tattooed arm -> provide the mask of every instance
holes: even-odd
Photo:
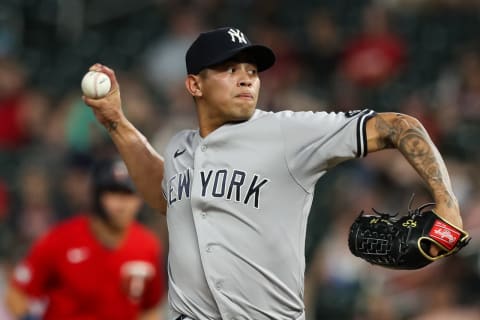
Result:
[[[121,104],[120,89],[113,70],[105,66],[99,64],[95,64],[89,69],[103,72],[108,75],[112,83],[112,88],[106,97],[99,99],[91,99],[84,96],[83,98],[86,104],[91,107],[97,119],[108,131],[121,156],[126,164],[137,189],[144,199],[152,208],[156,209],[162,213],[166,213],[166,201],[162,193],[161,187],[164,170],[164,163],[163,159],[153,148],[142,134],[133,125],[126,117],[122,110]]]
[[[368,152],[373,152],[384,149],[390,148],[394,148],[398,149],[412,166],[416,170],[428,187],[436,203],[435,212],[450,222],[461,228],[463,226],[456,197],[453,193],[449,175],[443,159],[424,128],[418,120],[408,115],[395,113],[379,113],[367,122],[367,136]]]

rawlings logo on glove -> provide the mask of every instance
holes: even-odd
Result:
[[[463,230],[454,226],[439,216],[431,210],[424,211],[425,208],[434,204],[427,204],[413,210],[409,209],[407,216],[398,218],[394,215],[377,212],[373,208],[374,214],[366,214],[363,210],[351,226],[348,242],[350,250],[353,254],[373,264],[396,269],[419,269],[439,259],[455,253],[468,244],[470,240],[469,234]],[[431,256],[428,251],[433,244],[442,250],[438,256]]]
[[[436,240],[445,247],[449,250],[452,250],[457,242],[461,238],[461,233],[451,226],[438,220],[436,220],[429,234],[430,237]]]

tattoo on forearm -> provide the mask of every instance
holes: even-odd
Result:
[[[429,185],[431,191],[438,195],[443,194],[442,198],[448,206],[453,205],[449,195],[450,183],[447,171],[443,160],[435,146],[429,137],[427,132],[420,123],[412,118],[399,114],[393,121],[387,122],[379,116],[375,125],[381,136],[386,137],[382,143],[385,148],[392,147],[396,147]]]
[[[111,131],[115,131],[117,129],[118,123],[114,121],[109,121],[107,124],[107,130],[111,132]]]
[[[382,118],[382,117],[379,116],[375,118],[376,122],[375,123],[376,130],[379,132],[381,137],[388,137],[388,139],[385,139],[378,141],[379,147],[379,149],[392,148],[396,147],[395,146],[390,138],[396,135],[395,128]]]

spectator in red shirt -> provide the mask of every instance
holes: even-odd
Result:
[[[142,205],[142,200],[136,193],[124,162],[116,160],[98,162],[93,171],[93,181],[94,209],[92,213],[77,215],[60,223],[35,243],[26,257],[15,268],[6,297],[6,304],[14,316],[22,319],[28,317],[32,306],[32,300],[42,300],[46,301],[43,319],[95,320],[100,319],[130,320],[135,319],[161,319],[159,305],[165,293],[165,285],[162,248],[156,236],[134,220]]]
[[[28,81],[24,66],[18,61],[12,58],[4,57],[0,57],[0,152],[9,153],[27,147],[37,139],[44,134],[44,126],[50,107],[50,102],[48,97],[45,93],[28,86]]]
[[[359,33],[356,36],[346,43],[343,57],[341,63],[341,70],[347,78],[357,85],[363,87],[376,87],[382,85],[391,80],[399,73],[406,62],[406,44],[403,38],[392,29],[390,25],[390,15],[386,8],[376,4],[372,4],[365,8],[362,15],[362,22]]]

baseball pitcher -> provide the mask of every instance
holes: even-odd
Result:
[[[343,113],[309,112],[266,112],[257,107],[260,85],[259,73],[271,67],[276,59],[269,47],[251,43],[244,33],[235,28],[220,28],[199,34],[186,53],[186,89],[195,101],[199,129],[179,132],[171,140],[161,157],[150,145],[145,138],[126,118],[122,111],[119,87],[112,70],[98,63],[89,69],[106,73],[111,78],[112,88],[107,97],[100,99],[84,98],[102,124],[106,127],[128,167],[137,187],[150,205],[166,213],[170,240],[168,267],[170,319],[217,320],[221,319],[282,320],[305,319],[303,298],[305,260],[304,253],[306,226],[315,184],[328,170],[349,159],[364,157],[367,153],[389,148],[397,148],[417,171],[429,188],[436,204],[433,210],[440,216],[458,227],[463,224],[444,162],[423,127],[416,119],[403,114],[379,113],[366,109]],[[435,256],[440,250],[433,244],[428,250]]]

